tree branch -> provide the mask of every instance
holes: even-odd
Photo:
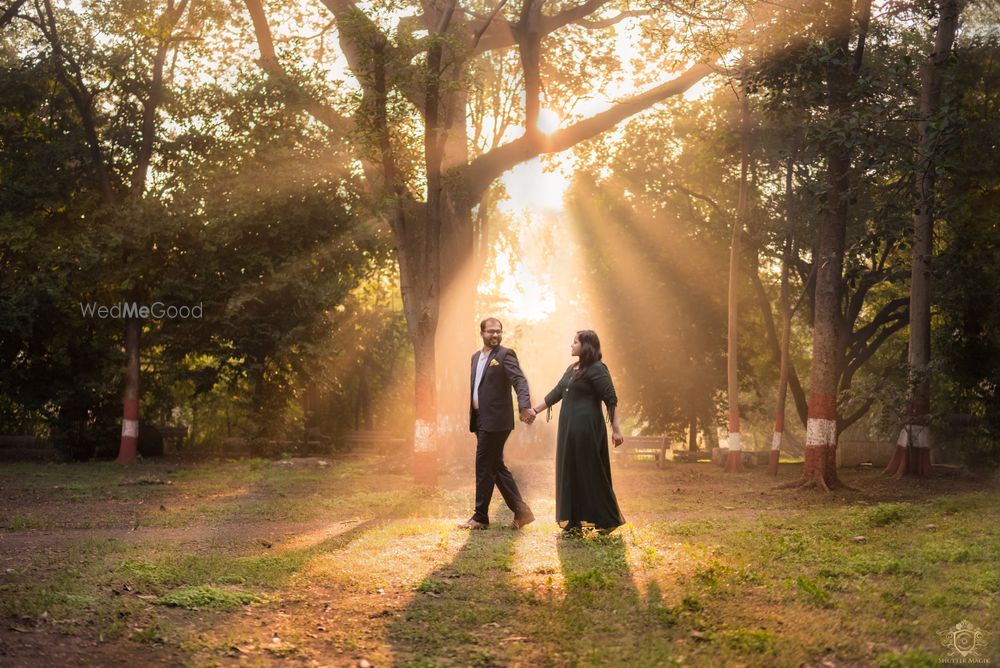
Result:
[[[251,17],[260,54],[259,64],[270,79],[284,90],[289,103],[294,107],[298,107],[329,128],[345,135],[354,128],[353,122],[330,107],[318,101],[287,74],[277,58],[270,29],[264,11],[261,0],[243,0]]]
[[[848,350],[861,350],[876,333],[879,328],[891,321],[899,317],[901,313],[906,313],[909,305],[909,297],[895,299],[885,304],[869,323],[858,329],[851,332],[848,342]],[[903,309],[900,313],[899,309]]]
[[[838,436],[863,417],[871,408],[875,401],[877,392],[883,387],[891,372],[893,366],[889,366],[884,369],[876,386],[858,409],[848,416],[837,421],[837,434]]]
[[[481,26],[475,30],[472,43],[472,51],[476,50],[484,33],[488,30],[493,21],[506,4],[508,0],[500,0],[489,15],[483,19],[483,22]]]
[[[763,316],[768,341],[772,356],[780,366],[781,360],[781,347],[779,342],[769,299],[757,271],[750,271],[749,273],[760,310]],[[808,410],[808,402],[791,359],[788,359],[788,383],[794,399],[798,415],[803,426],[807,424]]]
[[[27,1],[25,0],[15,0],[15,2],[0,15],[0,30],[13,20],[21,6]]]
[[[498,177],[516,165],[546,153],[560,152],[581,142],[594,137],[611,128],[621,121],[670,97],[681,94],[710,73],[712,69],[707,65],[700,63],[691,67],[681,75],[650,90],[620,102],[608,110],[564,128],[550,135],[528,134],[498,147],[476,158],[465,167],[461,167],[466,186],[466,197],[473,203],[478,200],[482,192]]]
[[[540,133],[538,122],[540,107],[541,79],[540,75],[541,57],[541,36],[540,29],[541,7],[544,0],[524,0],[523,6],[517,32],[518,36],[518,44],[525,86],[525,136],[531,136]]]
[[[871,14],[872,0],[860,0],[856,13],[855,19],[858,24],[858,42],[853,57],[852,67],[855,77],[859,73],[862,66],[866,42],[870,26]]]
[[[702,193],[700,193],[674,183],[666,184],[662,187],[667,190],[674,190],[684,194],[691,198],[697,199],[705,202],[722,217],[728,221],[732,216],[727,212],[712,198]]]
[[[571,23],[575,23],[583,19],[596,11],[609,2],[609,0],[586,0],[586,2],[558,13],[552,16],[543,16],[541,22],[540,28],[543,34],[549,34]]]
[[[483,26],[476,29],[476,33],[481,33],[473,53],[477,54],[492,50],[499,50],[513,47],[518,43],[519,31],[523,27],[519,24],[511,24],[508,20],[504,19],[497,21],[491,18],[488,22],[483,18]],[[540,15],[539,34],[543,37],[569,24],[578,22],[610,2],[610,0],[588,0],[582,4],[570,8],[551,16]]]
[[[153,60],[153,70],[148,99],[144,103],[140,145],[131,180],[131,194],[136,197],[144,192],[156,137],[156,113],[162,101],[163,93],[163,72],[167,54],[172,41],[172,34],[188,5],[188,0],[181,0],[176,9],[168,8],[159,19],[159,44]]]
[[[73,100],[81,119],[91,156],[100,194],[105,204],[114,204],[118,199],[113,185],[111,173],[104,156],[92,108],[93,96],[87,89],[78,64],[70,58],[63,47],[58,31],[54,13],[50,0],[43,0],[44,10],[35,3],[40,19],[40,26],[53,51],[58,81],[62,83]],[[75,74],[73,81],[65,67],[68,62],[73,67]]]
[[[845,366],[840,385],[844,388],[849,388],[857,371],[865,364],[891,335],[908,326],[909,322],[908,309],[897,316],[894,322],[885,327],[864,347],[858,350],[851,361]]]
[[[646,10],[630,10],[621,12],[616,16],[611,18],[594,20],[580,19],[573,23],[583,26],[589,29],[604,29],[615,25],[628,18],[634,18],[653,15],[653,12]]]
[[[417,84],[421,79],[420,74],[410,63],[409,58],[399,58],[395,48],[391,46],[387,37],[371,19],[351,0],[320,0],[336,18],[340,46],[351,71],[362,86],[370,89],[372,85],[371,53],[379,49],[385,62],[392,62],[392,67],[386,67],[385,74],[388,87],[398,89],[421,115],[425,108],[424,96]]]

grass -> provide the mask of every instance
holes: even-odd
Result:
[[[190,465],[147,463],[128,470],[110,465],[18,464],[0,471],[5,539],[22,541],[7,560],[0,586],[1,635],[28,632],[102,639],[122,655],[209,665],[226,656],[259,663],[288,658],[340,665],[366,658],[377,665],[697,665],[793,666],[831,662],[884,666],[936,666],[948,654],[937,635],[965,618],[986,632],[988,658],[1000,658],[999,568],[1000,500],[994,482],[930,481],[922,488],[846,471],[858,493],[776,492],[772,481],[756,473],[728,476],[708,464],[634,468],[616,474],[616,487],[629,523],[613,534],[557,539],[552,516],[551,463],[542,460],[515,472],[540,521],[517,533],[504,528],[511,515],[499,507],[487,532],[461,532],[452,525],[467,515],[473,489],[469,471],[458,472],[439,490],[412,487],[404,474],[373,460],[338,462],[321,469],[253,460]],[[131,484],[144,478],[172,484]]]
[[[191,610],[210,609],[230,611],[246,605],[261,601],[260,597],[248,592],[205,586],[195,586],[191,587],[180,587],[159,598],[157,602],[161,605],[184,608]]]

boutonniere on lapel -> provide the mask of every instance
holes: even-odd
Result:
[[[490,360],[489,365],[491,367],[495,366],[499,366],[499,362],[494,358],[495,359]]]

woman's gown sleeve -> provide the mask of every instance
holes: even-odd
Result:
[[[608,420],[613,421],[618,400],[609,371],[602,362],[595,370],[592,382],[595,390],[598,396],[605,404],[608,410]]]

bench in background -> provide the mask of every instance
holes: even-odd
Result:
[[[384,455],[395,452],[402,452],[406,450],[408,440],[393,435],[389,432],[381,431],[349,431],[344,434],[343,441],[346,449],[351,452],[359,454],[371,454]]]
[[[50,440],[41,438],[31,435],[0,435],[0,461],[24,461],[55,460],[59,459],[59,453],[53,445]]]
[[[188,435],[188,426],[161,426],[156,427],[163,439],[164,446],[163,452],[168,454],[173,453],[183,449],[184,443]]]
[[[663,436],[626,436],[623,444],[617,448],[612,447],[613,456],[614,460],[624,466],[628,466],[632,461],[653,462],[658,468],[662,467],[665,460],[668,447],[667,438]]]

